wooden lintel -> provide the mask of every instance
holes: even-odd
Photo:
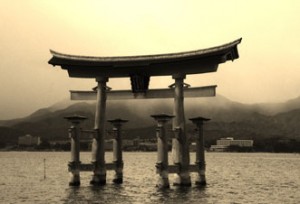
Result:
[[[133,94],[131,90],[125,90],[107,91],[107,100],[119,100],[140,99],[145,99],[166,98],[174,98],[174,89],[151,89],[153,90],[149,90],[145,93],[134,93]],[[184,97],[188,98],[197,97],[211,97],[216,95],[216,85],[212,85],[214,86],[209,86],[190,88],[185,88],[184,91]],[[98,94],[94,91],[70,91],[71,95],[71,100],[96,100],[96,95]]]

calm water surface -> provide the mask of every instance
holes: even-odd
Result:
[[[234,203],[300,203],[300,154],[236,153],[207,153],[206,156],[208,185],[204,188],[198,188],[194,185],[190,188],[180,188],[171,186],[170,189],[162,191],[155,188],[156,180],[155,167],[156,153],[124,153],[124,182],[121,186],[112,184],[113,172],[107,172],[107,185],[102,187],[90,187],[89,183],[92,173],[88,172],[81,173],[81,186],[77,188],[68,186],[68,180],[67,163],[70,156],[68,152],[0,152],[0,203],[120,203],[124,204],[131,203]],[[81,153],[81,161],[88,163],[91,157],[90,153]],[[106,161],[111,162],[112,152],[107,152]],[[44,159],[46,159],[46,179],[44,179]],[[191,154],[191,161],[195,161],[194,154]],[[191,174],[193,182],[196,174]],[[170,184],[173,180],[172,174],[170,175]]]

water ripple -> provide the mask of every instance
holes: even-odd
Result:
[[[124,204],[135,203],[205,203],[279,203],[300,203],[300,154],[263,154],[259,153],[249,154],[225,153],[207,153],[207,186],[200,188],[194,185],[190,188],[180,188],[172,186],[173,176],[169,177],[171,189],[160,190],[155,187],[156,182],[155,165],[156,153],[124,153],[124,183],[120,185],[112,184],[113,172],[107,172],[107,185],[100,187],[88,186],[91,178],[91,172],[81,172],[81,187],[68,187],[69,176],[67,170],[67,164],[69,157],[69,153],[49,152],[1,152],[0,162],[2,167],[0,171],[0,203],[7,203],[120,203]],[[90,158],[90,153],[82,153],[81,157],[83,162],[88,162]],[[46,179],[44,179],[44,165],[42,161],[46,158]],[[111,152],[105,156],[108,162],[112,160]],[[195,160],[194,154],[191,154],[191,161]],[[190,175],[194,182],[195,174]]]

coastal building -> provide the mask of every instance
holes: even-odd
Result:
[[[225,138],[222,138],[216,141],[216,145],[211,145],[210,151],[227,151],[229,148],[234,146],[239,147],[252,148],[253,146],[253,140],[234,140],[234,138],[233,137],[229,137]]]
[[[39,145],[41,142],[40,137],[36,137],[29,134],[28,134],[24,136],[20,136],[18,139],[18,145],[21,146],[32,146]]]

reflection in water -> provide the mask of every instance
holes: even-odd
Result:
[[[81,190],[79,186],[78,187],[76,186],[72,186],[74,187],[70,187],[65,190],[66,191],[65,194],[67,195],[66,199],[63,200],[65,204],[66,203],[73,203],[77,201],[77,200],[81,200],[83,199],[79,199]]]
[[[126,192],[125,188],[119,185],[106,185],[104,186],[95,186],[73,187],[69,187],[66,191],[66,195],[68,195],[64,201],[64,203],[126,203],[131,203],[133,202],[127,194],[126,196]]]
[[[160,196],[162,200],[161,201],[169,203],[198,203],[204,199],[205,199],[205,187],[197,188],[199,187],[175,187],[177,188],[167,190],[165,191],[160,191],[160,192],[158,196]]]
[[[177,187],[174,189],[158,189],[156,194],[155,197],[157,197],[158,200],[156,201],[163,203],[164,203],[167,201],[171,203],[175,203],[176,202],[181,203],[185,202],[190,201],[192,189],[188,187]]]
[[[65,203],[121,203],[125,204],[134,203],[197,203],[200,201],[204,201],[206,204],[205,191],[205,187],[176,187],[168,189],[160,189],[153,186],[149,188],[153,192],[145,192],[144,195],[136,193],[136,189],[135,189],[121,185],[110,184],[103,186],[72,187],[66,188],[66,195],[69,195],[62,201]],[[129,192],[134,192],[137,194],[127,193]],[[140,188],[140,192],[144,191]]]
[[[68,187],[68,180],[67,163],[69,159],[69,152],[0,152],[0,163],[4,168],[0,168],[0,194],[2,203],[120,203],[124,204],[135,203],[179,203],[186,204],[201,203],[205,204],[210,203],[299,203],[300,199],[300,154],[269,154],[253,153],[249,154],[217,153],[207,153],[207,187],[198,187],[194,186],[182,188],[173,186],[173,175],[169,176],[171,188],[162,190],[155,187],[156,181],[155,167],[156,159],[156,153],[124,153],[125,166],[124,171],[124,184],[115,186],[112,181],[114,172],[107,172],[107,185],[94,187],[89,185],[91,177],[91,172],[81,172],[81,187]],[[47,178],[43,179],[43,158],[47,158]],[[81,157],[83,162],[89,161],[90,153],[82,153]],[[192,181],[195,182],[195,175],[191,174]],[[113,158],[106,158],[108,162]],[[191,160],[195,159],[192,154]]]

